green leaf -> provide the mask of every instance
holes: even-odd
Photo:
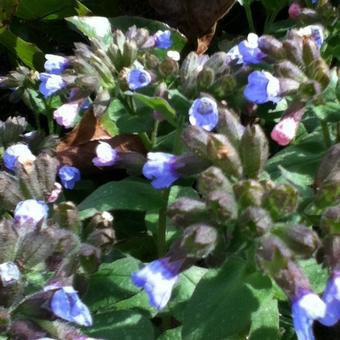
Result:
[[[288,1],[286,0],[261,0],[262,3],[266,10],[270,12],[277,13],[283,8],[286,6]]]
[[[192,295],[198,283],[207,271],[207,269],[195,266],[193,266],[187,270],[182,273],[179,278],[179,284],[175,287],[171,298],[168,305],[175,318],[180,321],[183,321],[184,314],[184,310],[187,302]]]
[[[297,144],[293,144],[276,153],[274,157],[270,158],[266,166],[266,171],[270,174],[273,179],[277,179],[282,175],[279,166],[281,166],[288,171],[305,176],[303,180],[313,182],[315,174],[321,159],[326,150],[320,130],[317,130],[312,133],[302,140]]]
[[[2,0],[0,3],[0,27],[4,25],[5,25],[9,24],[17,9],[18,4],[19,0]]]
[[[61,19],[73,15],[85,15],[91,13],[80,1],[74,0],[21,0],[16,14],[18,17],[26,20],[47,19]]]
[[[160,97],[149,97],[145,95],[138,93],[133,93],[133,97],[151,108],[155,111],[161,113],[164,118],[171,124],[175,127],[177,126],[176,119],[176,112],[166,100]]]
[[[149,314],[155,314],[156,312],[149,304],[147,296],[144,291],[134,285],[131,281],[131,274],[139,270],[140,262],[132,257],[126,257],[110,263],[106,263],[102,264],[97,272],[90,277],[88,291],[84,299],[84,301],[89,307],[94,314],[98,312],[102,313],[114,310],[125,310],[133,308],[137,308],[144,311]]]
[[[321,120],[327,122],[339,122],[340,120],[340,103],[338,102],[329,102],[325,104],[312,107],[312,110],[315,115]]]
[[[103,42],[106,47],[110,45],[113,41],[110,21],[105,17],[101,17],[97,16],[89,17],[84,16],[84,17],[73,16],[65,19],[75,26],[77,30],[78,30],[84,35],[91,40],[94,39],[99,39]]]
[[[128,179],[120,181],[107,183],[101,186],[87,197],[84,201],[80,203],[78,207],[82,218],[87,218],[92,216],[95,211],[124,210],[132,210],[143,211],[159,209],[162,202],[161,192],[152,188],[152,186],[147,182],[139,182]]]
[[[4,46],[13,56],[14,58],[18,58],[27,66],[31,68],[42,69],[45,59],[44,54],[37,46],[22,39],[14,34],[8,29],[5,27],[0,28],[0,44]]]
[[[261,305],[261,298],[266,295],[271,294],[272,288],[271,283],[269,279],[258,274],[249,275],[247,272],[247,266],[243,261],[237,260],[230,260],[224,264],[224,266],[218,270],[209,270],[198,284],[184,311],[182,337],[187,340],[195,339],[204,339],[225,340],[231,337],[236,338],[242,338],[248,330],[252,317],[259,309]]]
[[[157,340],[180,340],[182,339],[181,330],[182,332],[182,327],[178,327],[176,328],[167,330],[158,337]]]
[[[94,326],[89,329],[86,333],[91,336],[108,340],[115,340],[119,339],[124,340],[132,339],[135,340],[154,340],[154,332],[152,324],[147,318],[140,313],[134,310],[130,311],[117,311],[96,315],[94,317]]]

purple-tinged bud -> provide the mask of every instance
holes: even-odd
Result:
[[[298,204],[298,195],[297,191],[293,186],[286,184],[281,184],[276,186],[266,193],[264,199],[264,207],[269,210],[274,220],[280,219],[280,218],[291,214],[296,211]]]
[[[7,169],[11,170],[15,170],[17,163],[23,164],[33,162],[36,158],[32,153],[28,147],[27,145],[19,143],[11,146],[6,149],[4,154],[3,157],[3,161]]]
[[[175,155],[159,152],[149,152],[147,155],[147,161],[143,168],[143,175],[148,179],[152,180],[152,186],[157,189],[161,189],[170,187],[174,181],[175,181],[180,177],[176,170],[176,165],[175,167],[177,157]]]
[[[300,87],[300,82],[297,81],[293,79],[285,78],[279,78],[280,90],[280,92],[281,96],[285,96],[292,95],[296,94]]]
[[[288,60],[292,62],[294,64],[298,66],[304,66],[303,58],[302,53],[302,39],[298,37],[294,37],[294,39],[288,39],[284,41],[283,42],[283,48],[285,49],[287,56]]]
[[[248,75],[248,83],[244,90],[244,95],[248,101],[253,102],[257,104],[262,104],[271,101],[275,103],[281,100],[280,93],[280,84],[279,80],[266,71],[254,71]]]
[[[311,64],[315,61],[320,58],[320,51],[319,49],[313,40],[308,38],[304,38],[306,39],[303,39],[303,60],[307,68],[307,70],[310,70],[311,72]]]
[[[208,97],[203,97],[195,100],[189,110],[189,120],[192,125],[200,127],[208,131],[213,130],[216,126],[218,122],[218,110],[217,103],[212,99]]]
[[[249,33],[246,40],[241,41],[238,46],[239,53],[242,55],[242,59],[243,63],[247,65],[250,64],[257,64],[261,63],[265,55],[261,50],[258,45],[258,41],[259,39],[257,35],[253,33]]]
[[[326,89],[330,82],[331,76],[330,70],[328,65],[325,61],[324,59],[320,58],[313,63],[314,68],[313,71],[313,78],[321,84],[323,89]]]
[[[174,224],[181,227],[185,227],[189,225],[209,218],[209,213],[207,210],[207,205],[202,201],[186,197],[181,197],[173,203],[173,204],[169,206],[167,211],[168,215],[171,219]]]
[[[210,134],[208,140],[207,150],[210,161],[215,165],[221,168],[224,172],[230,176],[241,177],[243,173],[243,169],[240,157],[238,152],[232,144],[231,144],[226,136],[218,134]]]
[[[204,67],[202,71],[198,74],[197,79],[198,87],[202,90],[206,90],[210,88],[210,86],[212,86],[215,80],[215,73],[213,69],[212,68]]]
[[[132,69],[128,72],[127,76],[127,80],[128,84],[130,90],[135,90],[148,86],[151,82],[152,79],[150,73],[145,70],[141,69]]]
[[[281,61],[275,65],[274,64],[275,72],[279,77],[284,78],[288,78],[292,79],[296,81],[302,82],[306,80],[306,77],[303,71],[295,64],[288,60],[285,60]]]
[[[269,156],[269,151],[268,142],[266,137],[262,129],[259,125],[253,125],[246,128],[244,133],[243,133],[240,145],[240,155],[245,175],[250,178],[256,178],[260,175],[263,170]]]
[[[288,13],[290,18],[294,20],[295,19],[296,19],[300,16],[301,12],[301,6],[300,4],[296,2],[292,2],[290,6],[289,5]]]
[[[218,223],[225,224],[229,220],[233,220],[237,217],[238,209],[234,196],[230,193],[221,190],[212,191],[206,198],[207,204],[210,210],[214,215]]]
[[[159,30],[154,35],[155,43],[155,47],[163,49],[167,49],[171,47],[173,42],[172,43],[171,32],[172,31],[168,30],[163,31]]]
[[[122,58],[123,66],[127,67],[131,66],[134,62],[136,60],[137,56],[138,49],[135,41],[129,40],[131,41],[125,41],[123,49],[123,53]]]
[[[276,61],[281,60],[286,57],[286,54],[282,44],[282,42],[271,36],[265,35],[264,35],[260,37],[258,41],[258,45],[261,51],[271,59]]]
[[[338,204],[338,205],[327,208],[324,212],[321,217],[320,224],[320,226],[324,231],[327,235],[338,234],[340,235],[340,204]]]
[[[207,149],[209,134],[207,131],[202,128],[198,126],[190,126],[183,130],[182,137],[186,145],[192,152],[198,156],[203,158],[207,158],[208,157],[208,153]]]
[[[64,320],[78,324],[78,325],[88,327],[92,325],[92,318],[89,310],[85,304],[81,301],[77,293],[72,286],[65,286],[52,285],[44,287],[44,291],[55,290],[50,300],[50,308],[54,315]]]
[[[48,338],[48,333],[42,329],[36,324],[31,321],[27,320],[14,320],[11,324],[8,332],[12,339],[35,339],[39,340],[46,339],[50,339],[52,338]]]
[[[3,287],[11,286],[19,281],[21,276],[20,272],[17,266],[14,262],[6,262],[1,264],[0,265],[0,277],[1,283]]]
[[[69,64],[69,60],[66,58],[62,56],[50,54],[46,54],[45,56],[46,60],[44,67],[46,71],[47,72],[51,74],[56,74],[56,75],[60,74],[67,68]]]
[[[275,125],[271,133],[271,138],[279,144],[279,145],[284,146],[288,145],[295,137],[299,124],[299,122],[295,120],[295,119],[291,117],[287,117],[287,118],[282,119],[279,123]]]
[[[60,183],[56,182],[55,181],[53,188],[48,197],[47,200],[48,203],[53,203],[57,201],[62,191],[62,187]]]
[[[73,189],[75,185],[80,179],[80,170],[75,167],[64,165],[58,170],[58,174],[64,188],[69,189]]]
[[[101,253],[100,249],[92,245],[83,243],[80,248],[79,255],[80,263],[83,269],[89,274],[95,273],[98,269],[100,264],[100,259]]]
[[[338,271],[334,271],[331,276],[324,292],[322,298],[326,305],[326,311],[325,316],[317,320],[322,324],[326,326],[332,326],[336,324],[340,319],[340,270]]]
[[[198,182],[198,188],[201,195],[206,199],[210,193],[216,190],[221,190],[228,193],[233,193],[233,188],[231,183],[220,168],[212,166],[206,170],[199,175]]]
[[[45,73],[41,73],[40,76],[41,83],[39,89],[39,91],[45,96],[43,97],[48,97],[60,90],[61,90],[66,87],[66,84],[61,76],[59,75]]]
[[[324,34],[323,29],[321,26],[317,25],[310,25],[305,27],[294,31],[294,33],[303,38],[305,42],[307,40],[312,40],[318,48],[319,49],[320,49],[324,41]]]
[[[188,227],[184,230],[182,238],[171,248],[170,253],[174,253],[175,257],[177,253],[184,253],[187,259],[201,259],[206,257],[215,249],[217,242],[217,238],[218,234],[215,228],[207,224],[199,223],[200,224],[195,224]]]
[[[265,188],[261,184],[261,183],[255,180],[250,179],[248,180],[238,181],[233,188],[237,201],[240,207],[245,208],[252,206],[259,207],[262,205],[263,197],[265,192]]]
[[[91,244],[98,248],[100,248],[102,252],[107,253],[111,252],[113,246],[116,241],[116,237],[114,229],[112,227],[109,227],[105,228],[97,229],[90,234],[87,238],[87,243]]]
[[[167,304],[171,296],[172,290],[178,279],[178,277],[184,260],[179,260],[172,262],[169,257],[165,257],[158,260],[153,261],[137,272],[135,272],[131,275],[131,279],[134,285],[138,287],[144,288],[149,298],[149,304],[159,310],[163,309]]]
[[[252,233],[248,236],[253,239],[255,233],[256,236],[261,236],[267,233],[271,228],[273,223],[270,216],[266,210],[259,207],[253,207],[252,206],[244,210],[240,218],[240,225],[242,228],[249,228]]]
[[[37,224],[41,221],[47,218],[48,214],[48,207],[46,203],[42,201],[38,201],[33,199],[23,201],[19,202],[16,207],[14,213],[14,219],[18,227],[22,227],[26,226],[34,229]]]
[[[104,212],[99,212],[94,215],[91,219],[89,223],[86,228],[86,230],[88,230],[92,231],[96,229],[113,228],[113,224],[114,218],[112,214],[106,211],[102,211]]]
[[[166,77],[170,76],[175,77],[179,70],[179,67],[178,62],[168,57],[167,57],[159,64],[158,69],[159,72],[162,77]]]
[[[326,312],[326,307],[325,303],[321,300],[319,296],[312,292],[307,290],[301,293],[293,298],[292,309],[292,315],[294,328],[297,336],[298,340],[314,340],[313,327],[313,321],[324,317]]]
[[[339,203],[340,191],[340,173],[339,171],[335,171],[330,173],[328,177],[322,182],[316,196],[316,202],[315,202],[318,207],[323,208],[327,207],[335,203]]]
[[[77,101],[71,102],[64,104],[54,111],[53,116],[56,121],[59,125],[63,126],[66,128],[70,128],[74,127],[76,123],[76,119],[81,105],[81,101]]]
[[[325,261],[324,261],[330,268],[334,270],[338,270],[340,263],[339,258],[340,260],[340,235],[338,234],[334,234],[324,238],[323,243],[323,249],[325,253]]]
[[[65,229],[72,230],[74,233],[79,234],[81,229],[81,221],[79,216],[79,212],[76,206],[73,202],[62,202],[57,205],[54,205],[53,218],[54,221],[61,227]]]
[[[317,251],[321,244],[320,240],[316,232],[311,228],[309,228],[303,225],[295,225],[277,224],[272,229],[274,234],[281,238],[294,253],[294,254],[302,256],[304,258],[309,258]]]
[[[100,167],[111,166],[115,164],[119,157],[118,156],[118,152],[114,149],[108,143],[104,142],[99,142],[98,146],[96,148],[96,153],[97,157],[93,158],[92,162],[95,166]]]

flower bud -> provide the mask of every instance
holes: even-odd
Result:
[[[329,68],[327,64],[323,59],[319,58],[313,64],[313,75],[314,79],[318,81],[322,86],[324,90],[329,84],[330,82],[330,72]]]
[[[318,192],[316,196],[316,205],[321,208],[329,206],[335,203],[335,202],[339,202],[340,192],[340,173],[339,171],[335,171],[330,173],[328,177],[322,182]]]
[[[0,198],[3,209],[10,210],[14,209],[18,201],[23,201],[24,199],[24,194],[21,192],[18,179],[14,176],[6,172],[1,171],[3,172],[0,172]]]
[[[255,180],[250,179],[248,180],[238,181],[233,188],[237,201],[240,207],[245,208],[252,206],[259,207],[262,205],[263,197],[265,192],[265,188],[261,184],[261,183]]]
[[[208,153],[207,149],[209,133],[202,128],[197,126],[190,126],[185,129],[184,130],[182,134],[182,138],[187,147],[195,154],[200,157],[207,159],[207,153]]]
[[[167,57],[159,64],[158,69],[161,76],[165,77],[172,76],[176,76],[179,70],[179,66],[177,62],[176,61],[172,59]]]
[[[21,274],[17,266],[14,262],[6,262],[1,264],[0,265],[0,277],[1,283],[3,287],[11,286],[17,284],[20,279]]]
[[[81,227],[81,223],[78,210],[73,202],[63,202],[56,205],[54,206],[53,217],[54,221],[61,227],[66,229],[71,230],[77,234],[81,233],[80,232]]]
[[[240,225],[244,228],[249,228],[252,233],[249,237],[253,237],[254,233],[257,236],[261,236],[267,233],[271,228],[273,223],[270,216],[266,210],[259,207],[249,207],[245,210],[244,210],[240,218]]]
[[[181,197],[173,203],[173,204],[169,206],[167,211],[168,215],[171,219],[174,224],[181,227],[185,227],[191,224],[196,223],[200,221],[209,219],[209,214],[207,210],[207,206],[204,202],[194,199],[185,197]]]
[[[128,67],[132,65],[136,59],[137,57],[137,51],[138,53],[136,42],[134,41],[125,41],[123,48],[123,53],[122,57],[123,67]]]
[[[217,190],[221,190],[228,193],[233,193],[232,185],[228,178],[224,174],[221,169],[217,167],[211,166],[206,170],[199,175],[198,182],[198,189],[201,195],[206,199],[210,193]]]
[[[312,228],[309,228],[303,225],[290,225],[281,224],[273,226],[273,233],[282,239],[292,251],[296,254],[308,259],[315,253],[320,246],[321,243],[317,234]]]
[[[266,137],[262,129],[259,125],[255,125],[247,127],[242,137],[240,147],[240,153],[244,170],[245,175],[251,178],[256,178],[262,172],[268,158],[269,153],[268,146],[268,142]]]
[[[91,232],[97,229],[113,228],[113,224],[114,218],[109,212],[105,211],[103,212],[98,212],[92,217],[90,221],[86,227],[86,232]]]
[[[283,48],[285,49],[287,56],[288,60],[297,65],[298,66],[303,66],[304,64],[302,53],[302,39],[298,37],[294,37],[294,39],[288,39],[284,41],[283,42]]]
[[[340,250],[340,235],[336,234],[338,235],[332,235],[325,238],[324,241],[323,247],[325,252],[325,261],[328,266],[332,269],[335,270],[333,269],[339,268]]]
[[[297,191],[293,186],[286,184],[281,184],[276,186],[266,193],[264,197],[264,207],[269,210],[274,220],[279,219],[296,211],[298,203],[298,195]]]
[[[87,238],[86,242],[93,245],[94,246],[101,249],[104,253],[110,252],[111,251],[113,246],[116,241],[116,237],[114,229],[110,228],[105,228],[101,229],[97,229],[90,234]]]
[[[320,58],[320,51],[313,39],[305,37],[304,39],[303,37],[303,59],[305,66],[306,64],[307,70],[308,70],[312,63],[316,60]]]
[[[96,97],[93,102],[93,112],[96,117],[100,117],[105,113],[109,106],[111,102],[111,96],[110,91],[104,89],[98,92],[97,93]]]
[[[228,57],[227,53],[223,52],[215,52],[215,53],[211,55],[209,59],[204,63],[203,70],[206,69],[212,69],[217,78],[218,76],[225,74],[229,70],[229,66],[227,61]]]
[[[225,74],[216,80],[214,84],[210,87],[211,92],[215,94],[217,98],[226,98],[224,97],[230,95],[233,93],[237,86],[237,81],[234,75],[230,74]]]
[[[211,252],[215,249],[217,241],[217,233],[216,229],[208,225],[204,224],[195,224],[186,228],[180,241],[179,247],[184,250],[187,258],[195,258],[199,259],[207,257]],[[171,248],[170,252],[174,250]]]
[[[206,90],[210,88],[214,82],[215,80],[215,73],[213,69],[212,68],[204,67],[202,71],[198,74],[197,79],[198,87],[202,90]]]
[[[31,321],[27,320],[16,320],[12,322],[12,323],[9,330],[9,333],[12,339],[49,339],[48,336],[49,334],[38,326],[38,325]]]
[[[226,135],[227,137],[233,145],[234,147],[238,149],[242,136],[245,130],[245,128],[240,122],[239,117],[237,117],[234,113],[230,111],[226,108],[221,108],[219,111],[219,116],[220,114],[218,126],[217,128],[219,133]]]
[[[10,315],[9,311],[4,308],[0,307],[0,332],[2,333],[7,331],[11,321],[10,319]]]
[[[100,264],[100,258],[101,254],[100,249],[97,248],[92,245],[83,243],[85,244],[81,245],[79,253],[80,263],[83,269],[89,274],[95,273],[98,269]]]
[[[220,190],[216,190],[211,192],[206,198],[208,207],[212,211],[216,218],[218,223],[225,224],[229,220],[234,220],[237,216],[237,205],[233,194],[225,192]]]
[[[7,146],[14,143],[18,141],[20,136],[24,133],[27,127],[28,123],[24,117],[17,116],[19,117],[11,117],[7,118],[5,122],[1,121],[0,122],[0,145],[5,146]]]
[[[231,144],[226,136],[219,134],[210,134],[208,138],[208,144],[207,146],[208,156],[211,162],[215,165],[221,168],[226,174],[230,176],[241,177],[242,175],[243,169],[239,155],[237,151],[232,144]]]
[[[280,62],[276,64],[275,63],[274,69],[275,67],[275,73],[280,77],[293,79],[297,81],[302,82],[306,79],[306,77],[302,70],[295,64],[288,60],[284,60]]]
[[[263,53],[264,53],[271,58],[276,61],[283,59],[286,55],[285,51],[281,42],[272,36],[266,35],[262,35],[258,40],[258,46]]]
[[[298,89],[300,88],[300,84],[298,81],[288,78],[279,78],[280,90],[280,95],[285,96],[292,94],[295,94]]]
[[[321,217],[320,226],[324,231],[327,234],[339,234],[340,236],[340,204],[337,205],[332,207],[327,208],[324,212]]]

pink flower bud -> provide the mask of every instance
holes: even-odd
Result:
[[[301,7],[298,3],[294,2],[289,6],[288,12],[289,16],[291,19],[295,19],[300,16],[301,12]]]
[[[293,117],[285,117],[287,118],[283,118],[278,124],[277,123],[271,133],[271,135],[272,139],[278,143],[278,144],[283,146],[287,145],[295,138],[299,122],[300,121],[296,121]]]

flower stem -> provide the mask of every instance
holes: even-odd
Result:
[[[163,257],[166,252],[166,217],[168,204],[169,200],[170,188],[163,190],[163,196],[162,205],[159,211],[158,226],[157,244],[158,248],[158,253],[159,257]]]
[[[159,123],[160,123],[159,120],[155,119],[154,123],[154,127],[151,135],[151,147],[154,148],[157,142],[158,133]]]
[[[326,146],[326,147],[330,147],[331,145],[331,139],[329,130],[327,122],[321,122],[321,126],[323,135],[324,142]]]
[[[247,19],[250,32],[254,32],[254,33],[256,32],[255,29],[254,23],[252,15],[251,8],[250,4],[245,4],[247,5],[244,5],[245,10]]]

